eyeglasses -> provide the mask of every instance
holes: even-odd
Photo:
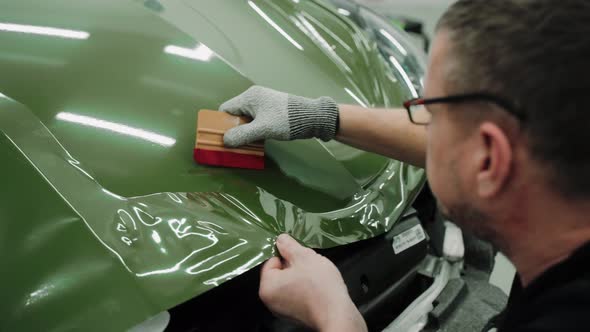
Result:
[[[440,103],[461,103],[479,101],[489,102],[499,106],[517,118],[521,121],[526,121],[525,116],[521,113],[517,112],[516,109],[512,103],[502,98],[486,93],[472,93],[468,94],[465,94],[434,98],[425,99],[423,98],[417,98],[406,101],[403,104],[407,111],[411,122],[418,125],[426,125],[430,123],[431,117],[431,113],[426,109],[425,105]]]

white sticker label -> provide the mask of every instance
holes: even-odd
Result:
[[[411,247],[422,241],[426,238],[425,233],[421,225],[419,224],[395,236],[393,240],[393,248],[396,255]]]

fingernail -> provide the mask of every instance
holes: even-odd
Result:
[[[277,239],[277,243],[285,243],[288,239],[288,235],[284,233],[280,235],[279,235]]]

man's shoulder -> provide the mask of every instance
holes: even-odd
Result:
[[[517,305],[508,309],[510,318],[502,331],[590,331],[590,274],[584,273],[576,276],[572,276],[567,282],[553,284],[549,287],[538,290],[534,296],[522,299]]]
[[[542,291],[534,298],[529,301],[525,310],[530,311],[540,311],[547,312],[548,315],[553,311],[559,312],[576,308],[583,308],[588,309],[590,306],[590,275],[581,275],[565,283],[553,286]],[[587,313],[586,318],[590,320],[590,311],[584,311]]]

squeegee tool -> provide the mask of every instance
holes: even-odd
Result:
[[[226,148],[223,143],[223,136],[226,131],[236,126],[250,122],[250,118],[234,116],[223,112],[208,110],[199,110],[197,119],[196,141],[193,156],[195,161],[200,164],[217,166],[252,169],[264,169],[265,164],[264,159],[264,147],[263,143],[254,143],[234,148]]]

